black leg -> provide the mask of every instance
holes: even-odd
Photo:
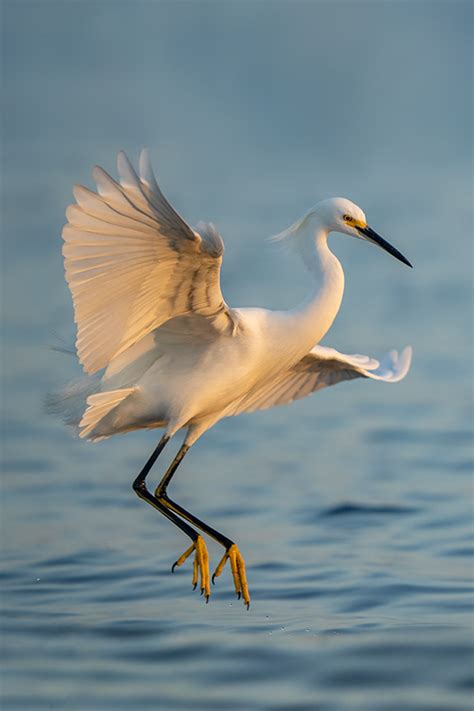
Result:
[[[154,451],[136,478],[133,484],[133,489],[137,492],[142,489],[145,483],[145,480],[152,467],[168,442],[170,438],[166,435],[167,434],[163,435]]]
[[[169,498],[167,494],[167,487],[181,462],[189,449],[188,445],[183,444],[158,485],[154,493],[157,500],[161,502],[168,509],[174,512],[191,523],[205,533],[213,538],[227,550],[233,545],[233,542],[225,536],[208,525]]]
[[[248,610],[250,603],[250,599],[246,576],[245,563],[237,546],[231,540],[208,525],[169,498],[167,494],[167,487],[182,460],[189,449],[189,445],[183,444],[156,489],[155,494],[156,499],[171,512],[180,516],[220,543],[225,549],[225,553],[212,577],[212,584],[221,573],[227,561],[229,560],[233,577],[235,589],[238,599],[242,596]],[[174,565],[180,565],[186,557],[185,553]]]
[[[133,488],[139,497],[151,505],[170,520],[195,542],[198,537],[198,533],[166,507],[161,501],[156,498],[148,491],[144,482],[142,484]]]
[[[137,495],[158,510],[176,525],[194,541],[197,539],[198,535],[193,529],[175,515],[168,509],[156,498],[149,492],[146,486],[146,478],[157,459],[169,440],[168,436],[164,435],[148,460],[133,483],[133,488]]]
[[[151,505],[170,520],[192,539],[193,543],[173,565],[172,570],[183,563],[191,553],[195,551],[193,584],[196,588],[199,571],[201,575],[201,594],[205,594],[207,603],[210,596],[208,554],[204,540],[186,521],[192,524],[213,538],[225,548],[225,553],[212,577],[212,581],[221,574],[227,559],[230,563],[236,592],[238,597],[242,596],[248,609],[250,603],[244,561],[236,545],[229,539],[199,519],[168,497],[167,488],[179,465],[189,449],[189,445],[183,444],[172,462],[166,471],[153,496],[146,487],[146,477],[169,440],[168,436],[164,435],[154,451],[134,481],[133,488],[137,495]]]
[[[151,469],[170,438],[166,435],[164,435],[133,483],[133,488],[137,495],[148,503],[165,516],[171,521],[191,539],[193,543],[177,561],[172,568],[173,572],[176,565],[181,565],[192,552],[195,551],[195,555],[193,579],[193,590],[197,587],[198,573],[201,572],[201,594],[205,593],[206,601],[208,603],[210,593],[209,584],[209,573],[207,549],[201,536],[190,526],[180,518],[161,501],[150,493],[146,486],[146,478]]]

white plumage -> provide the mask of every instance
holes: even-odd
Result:
[[[344,275],[340,263],[327,246],[328,234],[337,232],[373,242],[409,266],[409,261],[368,226],[363,211],[350,201],[339,197],[316,204],[308,213],[275,238],[293,245],[311,274],[313,287],[304,302],[288,312],[256,308],[229,308],[220,290],[220,273],[224,244],[214,225],[201,223],[192,230],[167,201],[156,183],[147,153],[142,151],[138,176],[123,152],[118,154],[119,183],[98,166],[93,171],[98,193],[77,185],[74,190],[76,203],[67,209],[68,222],[63,231],[66,278],[72,294],[77,332],[76,350],[87,377],[49,399],[50,410],[62,412],[67,423],[78,425],[80,437],[95,440],[140,428],[165,428],[165,434],[133,485],[138,495],[166,515],[193,540],[193,544],[177,561],[178,566],[195,550],[194,584],[201,572],[201,588],[208,600],[210,594],[208,556],[204,541],[188,523],[211,535],[227,549],[214,575],[219,576],[226,561],[230,560],[236,591],[250,604],[243,559],[234,543],[170,500],[165,490],[186,451],[207,429],[224,417],[289,403],[330,385],[357,377],[396,383],[409,372],[411,347],[389,353],[381,362],[368,356],[346,355],[319,345],[339,310],[344,290]],[[186,428],[185,441],[152,497],[144,480],[168,440],[181,428]]]
[[[118,154],[119,183],[97,166],[93,172],[98,194],[78,185],[73,189],[77,203],[67,208],[68,223],[63,231],[66,278],[73,297],[77,331],[76,352],[87,374],[105,369],[97,392],[87,394],[87,406],[79,424],[81,437],[96,439],[140,427],[166,427],[170,435],[183,426],[188,426],[187,443],[193,443],[200,434],[222,417],[289,403],[327,386],[361,376],[393,383],[404,377],[410,365],[410,349],[405,349],[399,358],[394,351],[381,362],[364,356],[348,356],[318,345],[336,315],[342,297],[343,275],[339,262],[327,247],[326,240],[332,224],[327,220],[328,206],[333,220],[345,209],[363,224],[366,218],[357,206],[341,198],[321,203],[281,235],[297,248],[314,277],[315,289],[301,306],[289,312],[247,308],[231,309],[224,301],[220,287],[220,273],[224,244],[214,225],[201,223],[193,230],[170,205],[157,185],[146,150],[141,155],[138,176],[123,151]]]
[[[139,179],[124,153],[119,153],[118,166],[121,182],[117,183],[99,166],[93,172],[99,195],[79,185],[73,191],[78,205],[71,205],[67,211],[68,223],[63,230],[66,279],[72,292],[78,333],[76,345],[79,358],[86,372],[92,373],[107,366],[111,360],[150,332],[177,315],[191,313],[205,316],[218,332],[225,332],[231,320],[225,307],[219,285],[219,273],[223,250],[222,240],[212,225],[203,225],[200,232],[191,229],[170,206],[157,186],[148,161],[147,152],[142,152]]]

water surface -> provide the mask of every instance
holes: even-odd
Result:
[[[471,302],[472,219],[468,191],[470,130],[469,3],[207,3],[5,2],[4,39],[5,88],[4,155],[4,472],[2,488],[3,709],[18,710],[134,711],[208,709],[298,711],[465,711],[472,707],[472,419]],[[171,492],[177,501],[238,542],[246,559],[252,602],[249,613],[235,598],[228,570],[219,578],[208,606],[191,588],[191,564],[170,575],[170,565],[188,544],[179,531],[133,495],[130,483],[157,441],[157,432],[136,433],[94,445],[80,442],[43,413],[42,400],[47,390],[79,373],[73,359],[49,350],[48,345],[73,342],[71,301],[63,280],[59,235],[73,182],[90,184],[89,169],[97,161],[113,173],[113,154],[123,147],[135,157],[143,143],[149,146],[165,191],[188,220],[213,219],[227,242],[222,288],[230,305],[293,306],[304,296],[308,283],[296,261],[265,247],[262,238],[284,228],[314,202],[333,193],[347,195],[366,208],[371,224],[415,263],[413,272],[376,249],[335,235],[331,243],[345,266],[347,283],[343,307],[324,343],[346,352],[379,353],[411,342],[415,356],[410,376],[397,386],[357,381],[326,390],[293,406],[222,422],[198,442],[180,468]],[[214,565],[222,553],[212,541],[208,548]]]

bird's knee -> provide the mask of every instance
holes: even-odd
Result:
[[[143,479],[137,478],[133,481],[132,486],[132,488],[135,493],[140,497],[144,494],[143,493],[147,491],[145,482]]]

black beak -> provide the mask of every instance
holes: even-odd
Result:
[[[400,261],[408,266],[412,268],[412,264],[395,248],[391,245],[374,231],[370,227],[366,226],[367,227],[357,227],[358,232],[371,242],[377,245],[386,251]]]

